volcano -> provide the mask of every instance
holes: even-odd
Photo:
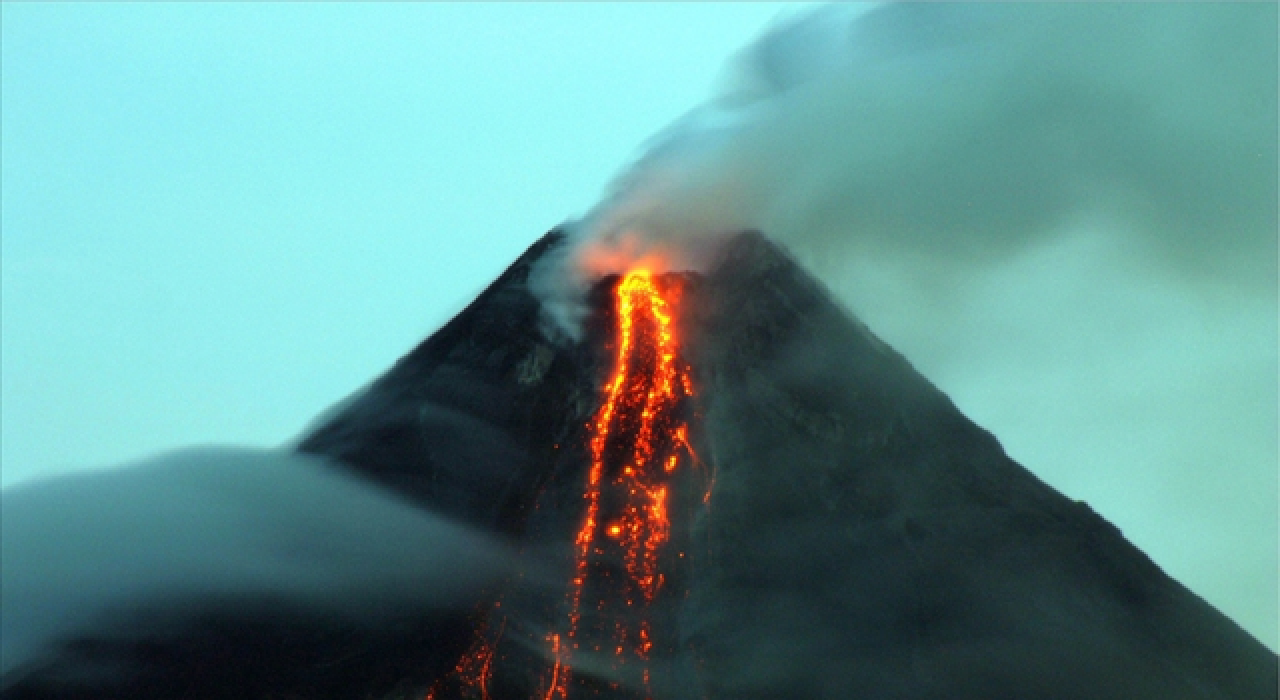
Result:
[[[298,449],[334,458],[436,510],[542,548],[558,548],[563,590],[549,593],[514,580],[474,611],[471,639],[458,642],[457,663],[425,688],[429,698],[1082,697],[1095,698],[1272,697],[1277,687],[1277,658],[1240,628],[1169,577],[1088,506],[1060,495],[1007,456],[995,438],[965,418],[950,400],[842,308],[788,256],[757,233],[736,236],[706,274],[606,277],[593,287],[582,340],[549,341],[528,283],[531,267],[565,240],[555,231],[536,244],[465,311],[408,355],[348,407],[305,439]]]
[[[965,418],[948,398],[838,304],[784,252],[755,232],[730,237],[706,272],[634,271],[602,278],[590,288],[581,336],[558,333],[529,285],[531,273],[571,243],[555,230],[533,245],[466,309],[310,431],[295,447],[304,456],[325,458],[432,511],[516,544],[530,565],[473,591],[470,609],[403,620],[395,629],[335,630],[321,621],[257,617],[215,621],[166,647],[150,647],[124,685],[90,687],[38,672],[6,688],[5,698],[75,697],[528,699],[877,698],[1273,698],[1277,687],[1277,657],[1224,616],[1172,579],[1087,505],[1060,495],[1006,455],[996,438]]]

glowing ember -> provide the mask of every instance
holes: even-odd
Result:
[[[493,639],[489,638],[489,629],[483,626],[479,629],[470,649],[459,659],[452,674],[458,685],[468,697],[490,700],[489,686],[496,649],[502,638],[506,626],[504,617]],[[440,693],[439,682],[427,692],[424,700],[436,700]],[[500,601],[494,608],[501,608]]]

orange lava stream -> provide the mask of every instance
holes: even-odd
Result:
[[[618,328],[614,374],[606,389],[606,398],[590,426],[591,461],[586,488],[587,512],[575,540],[576,559],[569,595],[569,624],[565,639],[554,633],[548,637],[555,661],[545,699],[568,698],[571,675],[568,657],[578,646],[582,598],[592,554],[602,554],[607,546],[620,547],[626,575],[627,606],[637,610],[653,602],[665,579],[659,569],[659,554],[669,538],[666,479],[677,467],[678,455],[671,453],[664,459],[657,453],[671,451],[688,431],[674,414],[679,401],[693,392],[687,367],[678,363],[672,304],[664,297],[648,271],[638,269],[626,275],[616,290]],[[615,653],[623,662],[629,646],[635,658],[646,665],[653,647],[651,623],[641,618],[632,630],[623,619],[614,623]],[[601,529],[601,495],[606,485],[624,501],[615,519]],[[617,460],[622,446],[620,472],[605,484],[606,464]],[[597,538],[602,529],[608,539],[604,545]],[[647,686],[649,673],[646,666],[642,674]],[[629,444],[615,445],[616,439],[629,440]]]
[[[567,630],[549,632],[545,638],[552,661],[542,700],[568,700],[572,679],[571,657],[587,635],[581,627],[583,598],[593,561],[611,554],[621,561],[625,575],[622,581],[604,580],[608,593],[596,602],[595,610],[605,612],[607,594],[621,593],[621,613],[612,623],[611,647],[619,666],[635,661],[642,665],[640,676],[647,692],[650,681],[648,665],[654,646],[652,621],[645,614],[664,584],[659,557],[670,536],[668,481],[679,466],[681,450],[687,452],[695,464],[700,464],[688,441],[688,426],[676,410],[682,400],[694,394],[689,368],[680,361],[674,326],[674,300],[665,296],[647,269],[628,272],[615,290],[617,325],[614,373],[606,384],[604,401],[589,425],[590,462],[585,493],[586,514],[574,540],[574,567],[566,599],[568,609]],[[459,661],[452,675],[464,697],[488,700],[493,665],[506,620],[492,641],[483,627],[469,650]],[[598,622],[591,637],[594,652],[602,649]],[[433,687],[423,700],[435,700],[439,688]]]

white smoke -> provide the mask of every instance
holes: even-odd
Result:
[[[901,351],[978,422],[999,435],[1012,455],[1072,497],[1089,500],[1172,573],[1272,645],[1276,643],[1277,6],[1273,3],[1087,3],[918,3],[828,6],[782,20],[734,58],[717,93],[657,135],[574,230],[575,245],[561,260],[537,270],[533,283],[562,327],[574,330],[585,283],[645,256],[675,268],[696,268],[713,255],[718,236],[755,228],[784,245],[881,336]]]

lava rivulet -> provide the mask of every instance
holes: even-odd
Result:
[[[682,463],[698,463],[689,444],[685,403],[694,394],[691,373],[681,356],[676,319],[682,283],[676,276],[656,277],[646,270],[634,270],[623,277],[614,289],[613,365],[604,386],[602,402],[587,427],[589,460],[583,497],[585,511],[573,540],[573,560],[560,620],[543,638],[548,664],[535,697],[541,700],[568,700],[569,696],[591,695],[593,682],[574,678],[574,654],[582,653],[611,659],[614,671],[643,683],[645,696],[650,696],[650,662],[660,650],[661,624],[655,620],[656,602],[669,578],[671,562],[685,555],[682,551],[664,554],[671,537],[670,511],[677,485],[674,479]],[[492,621],[479,629],[471,650],[461,658],[451,677],[463,697],[488,700],[499,638],[488,638]],[[426,700],[437,697],[434,688]]]
[[[653,648],[653,626],[645,613],[665,581],[658,558],[670,535],[668,497],[670,476],[679,463],[679,441],[688,432],[677,407],[692,389],[688,368],[679,358],[673,301],[666,298],[650,273],[639,269],[626,275],[616,289],[616,354],[613,375],[606,385],[605,398],[590,427],[590,457],[585,495],[586,514],[575,539],[575,564],[568,596],[568,627],[563,637],[554,633],[547,640],[553,649],[554,661],[545,699],[568,698],[571,679],[570,662],[573,652],[581,648],[580,627],[583,598],[593,559],[621,555],[623,579],[600,587],[621,595],[626,607],[639,613],[613,620],[611,648],[620,665],[634,661],[646,666]],[[644,667],[641,677],[648,683],[648,669]],[[592,650],[602,650],[597,638]]]

